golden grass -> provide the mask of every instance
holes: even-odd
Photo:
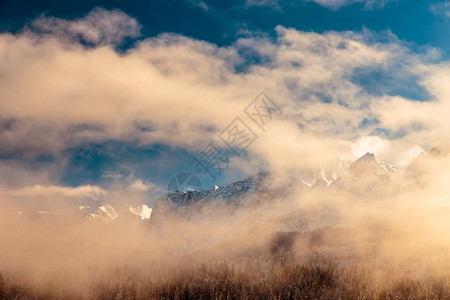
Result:
[[[70,292],[59,286],[33,287],[17,280],[8,281],[0,277],[0,299],[102,299],[106,300],[115,299],[450,299],[449,278],[445,276],[438,278],[431,276],[416,278],[398,269],[378,275],[372,270],[356,265],[350,266],[339,261],[316,257],[303,260],[293,253],[275,254],[241,258],[224,261],[212,261],[200,263],[188,262],[175,268],[158,267],[144,272],[125,268],[117,269],[109,274],[94,281],[86,291]]]

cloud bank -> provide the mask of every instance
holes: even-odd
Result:
[[[4,157],[38,158],[49,153],[64,163],[64,154],[67,149],[90,143],[100,144],[112,141],[142,145],[162,144],[195,152],[201,150],[211,139],[220,142],[218,135],[262,90],[270,95],[284,111],[283,117],[272,121],[264,134],[256,128],[259,139],[247,148],[249,158],[240,165],[246,174],[261,165],[267,165],[270,170],[282,172],[292,168],[319,168],[339,157],[350,161],[360,154],[361,141],[372,137],[382,159],[402,168],[410,162],[409,150],[413,148],[430,149],[435,142],[448,134],[450,126],[445,113],[449,109],[447,79],[450,75],[448,63],[440,60],[438,51],[434,49],[413,50],[389,32],[375,33],[370,31],[313,33],[277,26],[275,39],[260,37],[241,38],[231,45],[223,47],[179,35],[166,33],[152,38],[138,41],[124,52],[117,53],[115,46],[125,38],[138,36],[140,26],[136,20],[119,11],[108,11],[97,8],[82,19],[66,20],[42,16],[17,35],[5,33],[0,36],[0,87],[3,91],[0,103],[0,136],[1,150]],[[405,92],[405,84],[426,91],[427,96],[419,101]],[[389,76],[387,80],[372,80]]]

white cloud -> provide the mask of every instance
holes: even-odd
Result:
[[[144,183],[142,180],[138,179],[132,182],[129,187],[132,191],[136,191],[140,192],[149,191],[160,192],[160,188],[154,184],[152,183]]]
[[[267,6],[275,8],[279,8],[279,0],[246,0],[246,6]]]
[[[425,149],[450,128],[443,113],[448,106],[446,84],[450,69],[443,63],[435,64],[425,55],[414,54],[391,34],[385,43],[377,42],[376,34],[369,31],[357,32],[326,32],[322,34],[299,31],[278,26],[276,41],[259,37],[241,38],[229,47],[223,47],[177,35],[165,34],[140,42],[123,54],[118,54],[109,46],[99,46],[88,49],[74,45],[72,40],[61,38],[61,29],[38,36],[2,34],[0,38],[0,72],[4,75],[0,81],[0,117],[2,150],[7,153],[46,152],[60,153],[64,149],[88,142],[100,143],[111,140],[148,144],[161,143],[193,150],[200,150],[236,117],[261,90],[265,90],[284,110],[283,118],[274,120],[268,132],[249,148],[252,158],[269,161],[273,166],[286,167],[304,164],[319,164],[320,159],[333,158],[344,151],[341,141],[351,142],[363,137],[376,135],[377,130],[388,132],[382,139],[396,139],[392,146],[400,153],[384,154],[395,158],[417,144]],[[429,102],[417,102],[398,96],[373,96],[352,80],[355,69],[394,68],[398,74],[415,74],[436,100]],[[121,26],[109,28],[92,41],[111,41],[115,39],[113,32],[118,31],[119,40],[125,36]],[[88,16],[117,15],[129,21],[121,12],[95,11]],[[98,23],[82,21],[88,32],[99,30]],[[260,63],[247,65],[248,53],[258,57]],[[292,158],[282,153],[302,153],[302,158],[292,162]],[[77,27],[80,21],[63,21],[65,28]],[[39,19],[44,24],[52,21]],[[315,154],[322,149],[320,158]]]
[[[93,200],[97,200],[107,195],[108,192],[97,186],[86,185],[77,187],[50,186],[38,185],[29,186],[16,190],[11,190],[3,192],[5,194],[9,196],[21,197],[40,196],[53,196],[76,197],[87,198]]]
[[[353,160],[358,158],[369,152],[377,156],[382,156],[385,151],[389,149],[389,141],[383,139],[377,136],[370,136],[366,137],[359,138],[356,142],[351,145],[353,157],[352,158]]]
[[[130,17],[124,13],[118,10],[109,11],[99,8],[95,8],[86,16],[82,18],[69,21],[67,20],[51,17],[41,17],[33,21],[29,29],[41,35],[46,35],[55,37],[61,40],[75,42],[82,42],[94,46],[115,44],[119,44],[123,42],[126,37],[134,38],[140,36],[140,26],[136,19]]]
[[[425,153],[425,150],[421,147],[418,145],[414,145],[407,152],[410,159],[410,160],[414,159],[418,157],[422,154]]]
[[[366,8],[370,9],[375,8],[381,8],[385,6],[387,3],[397,0],[306,0],[309,1],[313,1],[323,6],[333,9],[338,9],[341,7],[350,5],[356,3],[362,3],[364,4]]]
[[[450,18],[450,1],[442,1],[444,2],[439,2],[431,4],[430,7],[430,11],[437,16],[443,16],[449,18]]]
[[[287,2],[311,1],[328,8],[333,9],[338,9],[342,7],[357,3],[363,3],[366,9],[383,8],[387,3],[392,2],[397,0],[294,0],[286,1]],[[281,0],[246,0],[246,6],[266,6],[275,8],[279,9]]]
[[[199,0],[187,0],[191,5],[201,10],[205,11],[209,11],[210,7],[203,1]]]

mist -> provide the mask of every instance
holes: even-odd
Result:
[[[274,192],[273,175],[264,179],[263,187],[243,204],[209,203],[196,203],[189,207],[175,207],[169,202],[156,202],[149,222],[140,222],[133,216],[120,213],[118,218],[112,223],[93,222],[77,215],[18,213],[17,194],[1,198],[0,234],[2,248],[0,259],[2,273],[8,278],[18,278],[37,287],[56,284],[73,291],[87,291],[93,281],[122,268],[141,274],[156,274],[179,269],[187,263],[207,263],[283,253],[293,253],[303,259],[315,253],[339,262],[342,268],[353,266],[363,267],[380,277],[396,270],[403,270],[395,276],[407,275],[419,280],[431,275],[448,279],[450,238],[448,213],[450,209],[446,186],[449,176],[450,157],[445,154],[430,154],[416,159],[409,170],[387,176],[367,172],[359,173],[352,169],[344,169],[340,175],[342,182],[339,186],[312,188],[290,182],[281,183],[276,180],[276,189],[291,190],[280,198]],[[74,205],[74,198],[49,195],[49,201]],[[42,199],[31,193],[21,200],[21,205],[29,205]],[[121,201],[134,195],[122,192]],[[294,228],[296,233],[287,235]],[[165,212],[163,205],[169,206]]]

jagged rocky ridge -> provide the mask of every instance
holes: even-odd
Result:
[[[314,190],[315,191],[325,190],[337,193],[350,191],[352,196],[356,199],[371,199],[372,195],[391,195],[397,192],[399,183],[408,185],[408,179],[403,182],[404,178],[417,178],[417,174],[412,173],[413,167],[409,168],[403,172],[398,171],[395,167],[380,160],[371,153],[367,153],[348,166],[338,161],[333,170],[322,170],[306,176],[294,176],[283,183],[274,184],[274,179],[271,174],[263,172],[250,176],[240,181],[221,187],[216,186],[208,190],[175,191],[158,198],[154,206],[150,224],[157,225],[163,223],[166,218],[175,217],[188,221],[197,217],[212,214],[214,218],[222,218],[231,216],[235,212],[242,209],[248,209],[249,214],[270,207],[271,203],[276,202],[278,207],[288,204],[296,195]],[[287,208],[284,216],[279,218],[281,228],[286,227],[290,230],[308,230],[315,226],[311,220],[298,220],[299,211],[291,211]],[[331,223],[334,218],[331,206],[323,210],[319,202],[311,206],[311,210],[316,210],[316,217]],[[420,165],[420,158],[414,160],[411,164]],[[319,226],[327,226],[323,224]]]
[[[293,176],[280,185],[270,173],[262,172],[252,175],[244,179],[221,187],[215,186],[208,190],[177,191],[165,194],[157,199],[153,208],[143,205],[133,207],[129,205],[127,217],[132,216],[141,221],[148,221],[153,225],[157,225],[169,217],[181,218],[187,221],[197,217],[207,215],[213,218],[224,218],[229,217],[242,208],[250,211],[261,211],[269,208],[275,200],[287,205],[283,216],[279,219],[291,229],[300,230],[311,229],[311,220],[299,220],[297,211],[290,211],[289,204],[293,193],[306,193],[312,190],[335,190],[336,193],[350,190],[356,198],[370,199],[371,194],[384,194],[395,193],[399,182],[420,186],[424,185],[428,177],[423,162],[427,160],[445,157],[450,151],[445,151],[438,147],[434,147],[429,154],[423,153],[411,162],[409,166],[402,172],[398,171],[395,167],[382,161],[371,153],[367,153],[352,163],[347,165],[338,160],[332,170],[319,170],[315,172]],[[78,216],[91,222],[111,223],[116,221],[120,216],[112,206],[106,203],[95,206],[78,206]],[[37,218],[57,217],[57,215],[44,211],[33,213],[17,212],[21,215]],[[314,207],[317,216],[326,216],[330,220],[334,219],[332,212],[319,208],[319,204]]]

